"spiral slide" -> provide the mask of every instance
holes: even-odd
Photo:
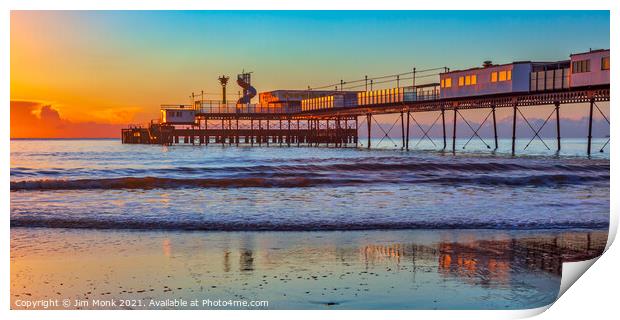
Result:
[[[256,89],[247,82],[239,75],[237,79],[237,84],[241,87],[243,88],[244,94],[237,102],[237,104],[245,104],[250,103],[251,100],[257,93]]]

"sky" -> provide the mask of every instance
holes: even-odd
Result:
[[[419,70],[444,66],[455,69],[478,66],[485,60],[501,63],[523,60],[547,61],[568,59],[569,54],[599,48],[610,48],[609,11],[12,11],[11,16],[11,72],[11,137],[117,137],[120,128],[129,124],[146,122],[157,117],[160,104],[188,103],[192,92],[206,91],[208,99],[219,99],[220,88],[217,78],[223,74],[233,77],[243,70],[253,71],[252,82],[259,92],[277,89],[301,89],[333,83],[343,80],[406,72],[415,67]],[[562,114],[569,119],[580,119],[583,115],[578,109]],[[239,90],[234,83],[227,91],[234,97]]]

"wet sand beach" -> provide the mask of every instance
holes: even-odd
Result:
[[[267,309],[516,309],[540,307],[555,301],[560,283],[562,262],[582,260],[599,255],[605,246],[607,230],[541,230],[519,231],[493,230],[400,230],[305,232],[217,232],[92,230],[37,228],[12,228],[11,233],[11,309],[24,309],[23,301],[58,299],[88,301],[89,305],[71,306],[70,309],[163,309],[180,307],[162,305],[171,299],[268,301],[268,306],[236,308]],[[92,306],[94,301],[131,300],[135,303],[130,306]],[[195,309],[228,309],[232,307],[181,307]],[[65,309],[61,306],[48,308]]]

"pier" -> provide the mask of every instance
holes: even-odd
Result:
[[[320,146],[349,147],[357,145],[357,118],[353,116],[321,117],[307,117],[302,115],[288,114],[204,114],[200,113],[196,115],[196,121],[193,125],[179,127],[175,125],[152,123],[147,127],[137,126],[121,130],[123,143],[159,144],[168,145],[183,143],[197,145],[207,145],[211,144],[232,145],[246,144],[252,146],[268,146],[272,145],[285,146]]]
[[[512,111],[512,154],[516,154],[516,133],[519,125],[531,128],[531,139],[528,146],[537,139],[550,150],[561,151],[561,106],[567,104],[582,104],[589,109],[588,131],[583,133],[587,141],[587,155],[593,152],[592,140],[593,118],[598,113],[609,123],[609,118],[597,104],[610,101],[610,84],[573,88],[562,85],[535,91],[502,93],[450,98],[442,98],[439,94],[439,83],[416,85],[416,73],[415,68],[413,74],[407,73],[338,83],[331,85],[303,90],[278,90],[266,93],[258,104],[250,104],[246,94],[235,103],[228,102],[225,95],[226,81],[222,82],[223,100],[204,100],[204,92],[199,96],[192,94],[191,104],[161,105],[161,118],[146,125],[129,127],[122,130],[122,143],[171,145],[176,144],[207,145],[211,144],[230,145],[305,147],[358,147],[373,148],[371,139],[373,127],[377,128],[388,138],[392,130],[400,131],[401,142],[396,147],[405,150],[411,150],[412,131],[417,128],[423,133],[418,139],[431,138],[427,135],[435,125],[442,126],[443,138],[438,147],[456,152],[458,137],[481,140],[489,149],[498,150],[499,137],[497,129],[496,110],[509,107]],[[323,104],[331,107],[312,109],[307,108],[313,97],[336,97],[372,91],[373,84],[395,82],[396,89],[385,89],[386,96],[375,100],[371,104],[363,105],[327,100]],[[527,108],[540,108],[541,115],[549,113],[541,126],[537,127],[528,120],[522,111]],[[488,111],[482,123],[476,124],[477,128],[460,111],[480,108]],[[548,125],[555,125],[556,146],[548,145],[540,136],[541,130]],[[397,114],[399,121],[386,130],[375,120],[375,116]],[[437,113],[435,123],[425,128],[415,119],[416,113]],[[479,131],[487,121],[493,126],[493,140],[489,144],[480,136]],[[402,97],[402,87],[409,92],[415,92],[416,101],[406,101]],[[368,134],[367,141],[360,141],[358,135],[359,127],[364,125]],[[293,95],[297,94],[297,99],[278,99],[273,97],[283,93]],[[248,74],[242,74],[241,85],[251,88]],[[464,132],[457,132],[457,123],[465,123],[470,130]],[[447,136],[447,126],[452,127],[452,136]],[[402,82],[413,81],[411,86],[403,87]],[[608,140],[598,151],[603,151],[608,145]],[[329,91],[318,91],[327,88],[334,89]],[[430,69],[417,72],[433,71],[438,69]],[[361,91],[346,91],[356,89]]]

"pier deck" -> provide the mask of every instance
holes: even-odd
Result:
[[[609,122],[609,118],[602,112],[596,103],[610,101],[610,89],[608,85],[584,89],[555,91],[540,93],[515,93],[463,98],[439,99],[409,102],[387,103],[365,106],[334,108],[320,110],[271,113],[267,112],[243,112],[245,109],[232,109],[225,112],[206,112],[202,109],[196,107],[194,122],[184,124],[152,123],[148,126],[122,129],[122,143],[157,144],[169,145],[182,142],[188,144],[244,144],[260,146],[274,144],[290,146],[326,146],[341,147],[358,146],[358,117],[365,117],[368,134],[367,148],[371,147],[372,116],[390,114],[399,114],[401,123],[402,149],[409,150],[411,113],[420,112],[440,112],[443,129],[443,148],[448,149],[446,131],[446,112],[453,112],[452,128],[452,151],[456,149],[457,126],[459,110],[476,109],[488,109],[492,115],[494,134],[495,148],[498,149],[498,140],[495,108],[513,108],[512,152],[515,153],[516,130],[519,116],[531,128],[535,138],[542,139],[538,135],[542,127],[534,129],[521,112],[519,108],[554,105],[557,137],[557,150],[561,150],[560,105],[580,103],[589,108],[588,147],[588,154],[591,154],[592,122],[595,111],[599,111],[603,118]],[[478,132],[472,128],[472,137],[478,136]],[[550,119],[550,115],[542,126],[545,126]]]

